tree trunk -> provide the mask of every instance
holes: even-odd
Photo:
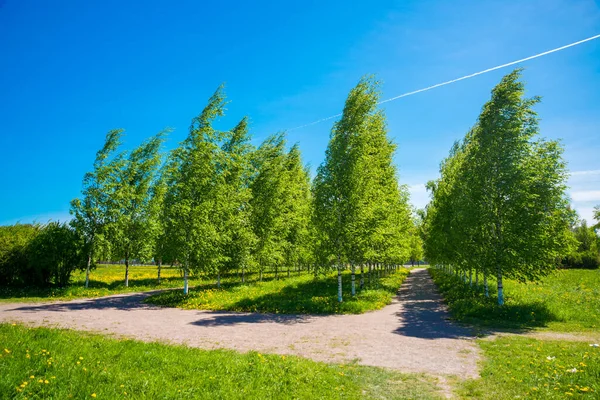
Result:
[[[355,276],[355,265],[353,262],[351,265],[351,295],[354,297],[356,295]]]
[[[90,252],[88,254],[88,258],[86,270],[85,288],[88,288],[89,286],[89,276],[90,272],[91,260],[92,255],[91,254],[91,249]]]
[[[157,282],[160,286],[161,280],[161,259],[158,259],[157,266]]]
[[[363,290],[364,286],[364,263],[361,263],[360,268],[360,289]]]
[[[245,283],[245,265],[242,265],[242,274],[241,279],[242,283]]]
[[[498,266],[497,269],[497,280],[498,300],[498,305],[502,306],[504,303],[503,283],[502,276],[502,271],[500,266]]]
[[[489,290],[487,278],[487,274],[488,273],[484,272],[484,291],[485,297],[489,297]]]
[[[340,258],[338,255],[338,301],[340,304],[343,300],[342,295],[342,273],[341,269],[342,267]]]
[[[217,288],[220,288],[221,284],[220,275],[220,271],[218,271],[217,274]]]
[[[473,282],[472,270],[470,267],[469,272],[469,286],[472,286]]]
[[[290,278],[290,267],[288,263],[287,270],[287,278]]]
[[[263,273],[262,268],[259,272],[259,281],[262,282],[263,278]]]
[[[479,279],[478,270],[475,270],[475,286],[478,287],[479,283]]]
[[[126,255],[125,262],[125,287],[128,287],[129,279],[129,259],[128,255]]]
[[[186,265],[184,268],[184,295],[187,295],[189,291],[188,282],[188,269]]]

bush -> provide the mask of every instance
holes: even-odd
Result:
[[[40,225],[24,224],[18,224],[10,226],[0,226],[0,285],[5,286],[18,286],[24,284],[23,278],[28,267],[28,248],[30,243],[39,233],[40,229]]]
[[[12,226],[0,227],[0,284],[8,286],[29,286],[46,287],[54,285],[63,286],[68,284],[71,274],[76,268],[83,268],[85,261],[84,242],[78,233],[68,225],[52,222],[44,226],[19,224]]]

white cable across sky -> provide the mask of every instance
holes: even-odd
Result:
[[[384,104],[398,99],[416,94],[463,80],[467,79],[490,72],[540,57],[550,54],[600,38],[600,34],[575,42],[550,50],[524,58],[487,69],[454,79],[440,83],[424,88],[399,95],[379,102],[378,104]],[[335,118],[342,116],[342,113],[341,113],[324,118],[287,130],[292,131],[313,125]]]

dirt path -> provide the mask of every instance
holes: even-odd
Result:
[[[141,303],[147,294],[117,295],[103,298],[54,303],[0,304],[0,321],[19,321],[38,326],[56,326],[103,333],[110,333],[148,341],[161,341],[185,344],[206,349],[227,348],[242,351],[254,350],[267,353],[292,354],[328,362],[343,362],[355,360],[365,365],[386,367],[408,372],[422,372],[437,375],[456,375],[460,377],[477,377],[478,349],[470,332],[448,321],[446,311],[441,304],[439,295],[426,269],[415,269],[406,280],[392,304],[381,310],[360,315],[316,316],[293,316],[187,310],[155,307]]]

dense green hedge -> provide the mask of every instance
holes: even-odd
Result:
[[[56,222],[51,222],[45,225],[31,224],[18,224],[10,226],[0,226],[0,286],[37,286],[42,287],[67,285],[72,272],[77,269],[85,266],[85,252],[83,241],[76,231],[67,225]]]

